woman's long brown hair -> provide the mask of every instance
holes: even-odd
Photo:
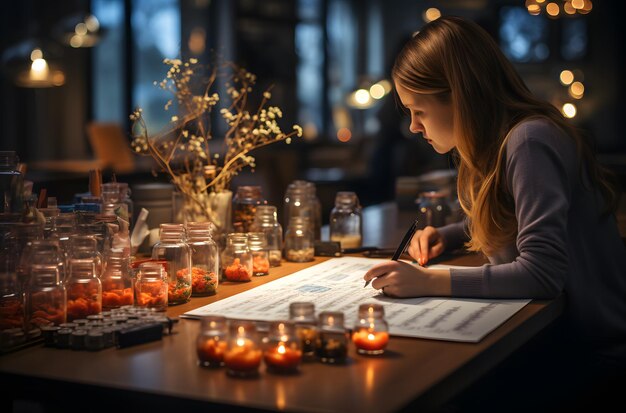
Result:
[[[458,193],[461,206],[469,218],[470,243],[468,249],[489,254],[515,241],[518,229],[513,200],[504,179],[505,146],[507,137],[512,128],[521,121],[537,117],[549,119],[575,141],[581,162],[581,174],[586,170],[593,185],[599,189],[605,201],[607,214],[617,208],[618,196],[607,178],[607,172],[596,162],[590,142],[562,116],[558,109],[549,103],[534,97],[512,65],[506,58],[490,35],[475,23],[452,16],[446,16],[429,23],[408,42],[396,58],[392,71],[393,81],[414,93],[435,95],[444,102],[451,102],[453,109],[453,127],[457,142],[456,149],[458,168]]]

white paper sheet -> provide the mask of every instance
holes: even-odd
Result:
[[[182,317],[195,318],[211,314],[219,314],[227,317],[263,321],[286,319],[289,314],[289,303],[297,301],[309,301],[314,303],[317,313],[330,310],[344,312],[347,328],[351,328],[356,320],[358,307],[360,303],[374,302],[384,304],[390,335],[467,342],[477,342],[530,302],[530,300],[492,300],[436,298],[432,297],[401,299],[387,297],[370,287],[364,288],[363,274],[376,263],[386,260],[355,257],[342,257],[332,259],[252,289],[185,313]],[[430,268],[450,268],[450,266],[437,265]]]

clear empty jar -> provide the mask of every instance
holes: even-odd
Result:
[[[227,369],[227,374],[238,377],[249,377],[258,375],[258,371],[262,360],[262,351],[259,347],[259,343],[257,331],[255,324],[249,321],[231,320],[229,327],[228,347],[224,356],[224,363]]]
[[[384,317],[384,308],[381,304],[371,303],[364,303],[359,306],[357,320],[354,327],[352,335],[352,340],[359,354],[372,355],[376,355],[383,354],[387,345],[389,340],[388,325]]]
[[[277,218],[277,209],[275,206],[267,205],[259,205],[256,210],[254,220],[250,230],[256,232],[262,232],[265,234],[269,257],[270,267],[276,267],[281,265],[282,258],[283,238],[283,230]]]
[[[222,254],[221,262],[222,270],[222,275],[225,280],[241,282],[242,281],[250,281],[253,273],[253,266],[252,255],[248,245],[247,234],[243,233],[231,233],[227,235],[226,246]]]
[[[264,353],[264,360],[269,372],[280,374],[293,374],[298,372],[302,361],[302,351],[300,347],[300,341],[296,333],[296,327],[294,323],[289,321],[274,321],[270,323],[268,333],[268,343]]]
[[[191,249],[192,271],[192,296],[204,296],[216,294],[218,288],[219,260],[219,252],[217,244],[213,241],[211,233],[212,224],[208,222],[191,222],[187,224],[187,243]]]
[[[133,305],[134,299],[131,276],[126,258],[122,250],[110,250],[106,258],[103,272],[101,276],[102,290],[102,305],[104,310],[109,310],[123,306],[129,305]]]
[[[300,340],[300,344],[305,360],[310,360],[314,358],[317,338],[317,320],[315,314],[315,306],[313,302],[292,302],[289,307],[289,319],[295,323],[296,334]]]
[[[27,311],[26,312],[27,324],[31,327],[40,327],[51,325],[59,325],[66,322],[66,307],[67,303],[66,290],[60,275],[58,267],[53,265],[33,265],[31,269],[31,276],[27,287],[26,294]]]
[[[253,266],[253,275],[258,276],[268,275],[270,266],[269,255],[266,238],[264,232],[251,232],[247,234],[248,238],[248,245],[252,256]]]
[[[198,364],[204,367],[219,367],[224,365],[224,356],[228,346],[228,328],[227,319],[222,316],[209,315],[202,318],[200,329],[196,342],[196,351],[198,359]]]
[[[68,264],[69,270],[69,276],[66,284],[67,294],[67,318],[68,322],[78,319],[84,319],[91,315],[96,315],[102,312],[102,289],[101,282],[96,273],[95,264],[92,259],[70,259]]]
[[[322,362],[332,364],[343,363],[346,361],[348,349],[348,335],[345,328],[343,312],[330,311],[326,311],[319,314],[318,327],[318,337],[316,349],[316,356]]]
[[[165,262],[169,287],[168,292],[168,305],[174,305],[186,303],[190,300],[192,291],[192,280],[191,269],[192,265],[191,256],[191,250],[185,240],[184,224],[160,224],[160,240],[153,246],[152,253],[152,259]]]
[[[295,216],[291,217],[289,225],[285,234],[285,243],[284,247],[286,260],[292,262],[306,262],[314,260],[314,237],[309,224],[309,220],[303,217]]]
[[[344,191],[336,193],[335,205],[330,214],[329,230],[330,232],[330,240],[340,242],[342,249],[351,248],[357,248],[362,246],[362,212],[357,195],[353,192]]]
[[[168,304],[168,285],[167,274],[164,269],[162,264],[155,262],[146,262],[139,265],[135,281],[134,289],[135,295],[135,305],[139,307],[150,308],[159,311],[165,311]]]

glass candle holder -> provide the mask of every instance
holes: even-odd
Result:
[[[270,323],[268,335],[269,341],[268,345],[264,353],[264,360],[269,372],[280,374],[294,374],[298,372],[302,361],[302,351],[300,347],[300,341],[296,334],[296,327],[294,323],[287,321],[275,321]]]
[[[158,311],[165,311],[168,303],[168,288],[167,273],[164,271],[162,263],[152,261],[140,264],[135,283],[135,305],[138,307],[152,308]]]
[[[313,302],[294,302],[290,303],[289,312],[289,317],[291,321],[295,323],[296,334],[300,340],[300,344],[304,360],[311,360],[315,358],[315,352],[317,336],[318,335],[317,322],[315,315],[315,307]]]
[[[322,363],[337,364],[345,362],[347,357],[348,341],[348,335],[345,328],[343,312],[329,311],[320,313],[318,321],[318,338],[316,344],[316,356]]]
[[[258,338],[256,328],[253,322],[248,321],[232,320],[229,327],[228,347],[224,356],[224,363],[227,369],[227,374],[236,377],[252,377],[257,376],[262,357],[262,352],[258,344]]]
[[[379,304],[367,303],[359,305],[358,314],[358,318],[353,330],[352,339],[358,353],[366,355],[378,355],[383,354],[387,345],[389,340],[388,325],[384,317],[384,307]]]
[[[200,330],[196,343],[196,349],[199,365],[205,367],[219,367],[224,365],[224,356],[228,345],[227,341],[228,335],[227,319],[222,316],[209,315],[202,318]]]

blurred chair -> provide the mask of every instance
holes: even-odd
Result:
[[[95,122],[89,122],[86,128],[87,133],[95,158],[106,168],[110,169],[114,172],[120,174],[131,173],[135,171],[135,156],[132,152],[129,141],[125,135],[121,126],[115,123]]]

